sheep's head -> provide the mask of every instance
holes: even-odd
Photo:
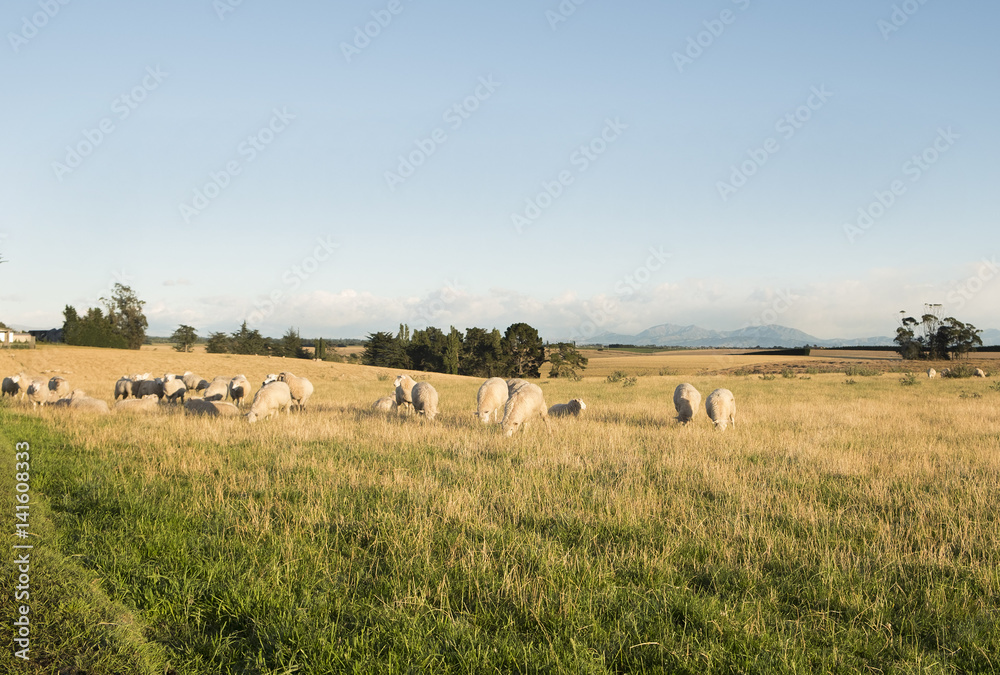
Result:
[[[514,433],[520,427],[520,422],[510,420],[512,421],[505,421],[503,424],[502,429],[505,436],[511,437]]]
[[[247,413],[246,418],[249,424],[250,423],[254,423],[257,419],[257,415],[255,412],[251,411],[251,412]]]
[[[475,414],[483,424],[488,424],[490,415],[492,414],[492,411],[477,411],[473,414]]]

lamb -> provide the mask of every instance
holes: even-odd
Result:
[[[422,414],[429,420],[433,420],[437,414],[438,394],[432,385],[428,382],[420,382],[415,384],[411,391],[412,404],[415,410],[418,414]]]
[[[530,383],[524,383],[515,390],[506,403],[502,423],[502,432],[509,437],[520,427],[536,415],[542,418],[551,434],[550,424],[548,418],[548,410],[545,404],[543,392],[537,385]]]
[[[68,397],[71,391],[70,385],[66,379],[58,376],[53,376],[48,382],[48,387],[50,391],[50,400],[53,401],[63,398]]]
[[[397,410],[397,405],[395,396],[387,396],[377,399],[372,405],[372,410],[380,412],[392,412]]]
[[[184,404],[184,408],[187,413],[211,416],[225,416],[234,417],[239,415],[239,409],[236,405],[227,402],[194,398],[187,400]]]
[[[146,397],[144,396],[154,395],[159,399],[163,399],[164,393],[163,382],[161,378],[153,379],[140,379],[133,387],[133,394],[137,399]]]
[[[483,382],[477,393],[477,414],[482,424],[488,424],[492,416],[496,422],[500,419],[503,408],[509,397],[508,385],[502,378],[492,377]]]
[[[183,403],[187,392],[187,388],[182,379],[173,378],[162,383],[162,390],[164,395],[171,403],[176,403],[178,399]]]
[[[278,374],[278,381],[283,382],[288,385],[293,401],[300,410],[304,410],[306,403],[313,393],[314,388],[311,382],[305,377],[298,377],[287,371]]]
[[[48,387],[48,383],[44,380],[32,380],[28,385],[26,392],[27,400],[31,402],[33,407],[40,405],[44,405],[50,401],[50,391]]]
[[[121,400],[115,403],[114,410],[117,412],[150,412],[159,410],[159,397],[155,394],[148,394],[137,398]]]
[[[934,379],[937,375],[937,371],[932,367],[927,370],[927,377],[930,379]]]
[[[230,394],[230,386],[231,378],[224,376],[216,376],[205,390],[204,399],[208,401],[224,401]]]
[[[409,410],[413,408],[411,392],[416,383],[411,377],[405,374],[399,374],[395,380],[395,396],[397,405],[405,410]]]
[[[977,377],[982,378],[986,378],[987,376],[984,370],[980,368],[976,368],[974,372],[974,376]]]
[[[586,405],[582,399],[577,398],[565,403],[555,404],[548,409],[548,415],[555,417],[574,416],[579,416],[580,412],[586,409]]]
[[[702,398],[700,392],[692,385],[688,383],[682,383],[675,388],[673,399],[675,408],[678,414],[677,419],[679,423],[686,424],[692,420],[700,408]]]
[[[20,384],[23,374],[19,374],[3,378],[2,386],[2,395],[9,395],[13,397],[22,392],[22,385]]]
[[[188,390],[193,392],[200,391],[207,389],[209,385],[208,381],[195,374],[190,371],[187,371],[181,376],[185,386]]]
[[[135,383],[131,377],[127,376],[123,376],[116,381],[114,393],[114,399],[116,402],[120,396],[123,399],[127,399],[132,396],[133,388]]]
[[[736,408],[734,396],[729,389],[720,388],[713,391],[706,400],[706,412],[717,429],[725,430],[730,423],[735,428],[735,420]]]
[[[281,381],[276,381],[260,389],[255,396],[249,411],[246,416],[248,422],[253,423],[258,419],[265,419],[276,413],[284,410],[287,414],[290,410],[292,403],[292,395],[288,384]]]
[[[240,406],[244,401],[249,402],[252,389],[248,380],[244,375],[240,374],[233,378],[230,382],[230,395],[236,405]]]

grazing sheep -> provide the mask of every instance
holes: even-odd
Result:
[[[717,429],[725,430],[729,424],[735,427],[735,420],[736,408],[734,396],[730,390],[722,388],[713,391],[706,400],[706,412]]]
[[[22,387],[20,383],[22,376],[23,375],[19,374],[3,378],[2,386],[2,395],[9,395],[13,397],[22,392]]]
[[[548,417],[548,410],[545,404],[543,392],[536,384],[526,383],[517,387],[506,403],[502,423],[502,432],[509,437],[520,427],[536,415],[542,418],[551,434]]]
[[[519,378],[511,378],[506,381],[509,396],[513,394],[515,390],[526,384],[530,384],[526,380]]]
[[[162,383],[162,392],[169,402],[176,403],[178,399],[183,403],[187,392],[187,388],[182,379],[173,378]]]
[[[153,379],[143,379],[137,382],[133,386],[133,394],[137,400],[146,396],[154,395],[159,399],[163,399],[164,393],[163,381],[160,377]]]
[[[260,387],[268,386],[267,385],[273,382],[278,381],[278,375],[274,373],[269,373],[265,378]]]
[[[205,390],[204,399],[208,401],[224,401],[230,394],[230,386],[231,378],[224,376],[216,376]]]
[[[392,412],[397,410],[397,405],[395,396],[387,396],[377,399],[372,405],[372,410],[380,412]]]
[[[974,376],[977,377],[982,378],[986,378],[987,376],[984,370],[980,368],[976,368],[974,372]]]
[[[207,389],[209,385],[208,381],[195,374],[190,371],[186,371],[182,376],[182,379],[186,388],[190,391],[195,392]]]
[[[244,375],[240,374],[233,378],[230,383],[230,395],[236,405],[239,406],[244,402],[249,402],[252,389],[248,380]]]
[[[940,371],[939,376],[943,378],[948,377],[950,377],[951,373],[951,369],[949,368],[945,368]]]
[[[428,419],[432,421],[437,414],[438,395],[433,386],[428,382],[420,382],[415,384],[411,391],[412,404],[415,410],[418,414],[422,414]]]
[[[411,396],[411,392],[416,383],[411,377],[405,374],[399,374],[395,380],[395,397],[397,405],[405,410],[412,410],[413,406]]]
[[[127,399],[132,395],[134,383],[133,379],[128,376],[123,376],[116,381],[114,393],[114,399],[116,402],[120,396],[123,399]]]
[[[548,414],[554,417],[575,416],[579,416],[580,412],[586,409],[586,405],[582,399],[577,398],[565,403],[555,404],[548,409]]]
[[[292,405],[292,395],[288,384],[281,381],[276,381],[260,389],[256,394],[246,417],[249,423],[253,423],[258,419],[265,419],[282,410],[288,413]]]
[[[147,394],[137,398],[127,399],[116,402],[114,407],[115,411],[124,412],[150,412],[159,410],[159,397],[155,394]]]
[[[932,367],[927,370],[927,377],[930,379],[934,379],[937,375],[937,371]]]
[[[220,401],[194,398],[187,400],[184,404],[184,408],[187,413],[211,416],[227,416],[234,417],[239,415],[239,408],[231,403]]]
[[[477,414],[482,424],[488,424],[492,415],[495,421],[499,421],[504,406],[509,397],[508,384],[501,378],[493,377],[486,380],[479,389],[477,395]]]
[[[283,382],[288,385],[294,404],[301,410],[305,410],[305,405],[313,393],[314,388],[311,382],[305,377],[298,377],[290,372],[285,371],[278,375],[278,381]]]
[[[682,424],[686,424],[692,420],[700,408],[702,398],[700,392],[692,385],[688,383],[683,383],[678,385],[675,389],[673,397],[675,408],[678,414],[676,419]]]
[[[48,387],[50,391],[50,401],[54,401],[63,398],[68,397],[71,391],[70,385],[66,379],[58,376],[53,376],[48,382]]]
[[[50,401],[50,392],[48,384],[45,380],[32,380],[29,384],[26,391],[27,400],[31,402],[33,407],[40,405],[44,405]]]

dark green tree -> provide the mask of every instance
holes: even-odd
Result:
[[[574,380],[579,380],[582,376],[578,373],[587,367],[589,360],[580,353],[572,343],[559,343],[547,346],[548,358],[551,365],[549,378],[562,378]]]
[[[441,330],[435,327],[429,327],[425,329],[413,331],[410,341],[405,347],[412,369],[431,372],[443,372],[444,368],[445,336]]]
[[[206,349],[207,353],[230,353],[232,346],[232,338],[224,332],[211,332],[208,338]]]
[[[301,338],[299,332],[294,328],[290,327],[277,344],[273,353],[276,356],[283,356],[289,358],[309,358],[309,353],[303,348]]]
[[[490,331],[476,327],[466,329],[459,361],[459,374],[485,378],[499,376],[504,373],[502,346],[502,338],[498,330],[494,329]]]
[[[101,302],[105,305],[108,319],[111,323],[116,334],[123,338],[128,348],[135,350],[140,349],[145,340],[148,323],[142,309],[145,303],[139,299],[131,288],[120,283],[115,282],[110,298],[101,298]]]
[[[230,350],[233,354],[256,355],[264,355],[270,353],[270,342],[262,336],[257,329],[250,330],[245,320],[238,331],[232,334],[232,344]]]
[[[175,344],[174,349],[179,352],[187,353],[192,351],[194,345],[197,339],[197,335],[195,329],[191,326],[182,324],[172,335],[171,339]]]
[[[976,329],[972,324],[964,323],[952,317],[946,317],[938,326],[932,341],[935,352],[945,354],[954,359],[966,356],[977,347],[984,345],[980,336],[981,330]]]
[[[508,327],[502,339],[502,350],[506,367],[506,377],[535,378],[540,376],[539,370],[545,359],[544,345],[536,329],[525,323],[515,323]]]
[[[361,359],[362,364],[367,365],[398,369],[410,369],[409,359],[405,350],[396,337],[387,332],[377,332],[369,334]]]
[[[66,344],[73,345],[124,349],[128,346],[124,338],[118,335],[112,322],[99,308],[90,308],[83,317],[79,317],[74,307],[67,305],[64,310],[63,338]]]
[[[445,339],[443,359],[443,372],[451,374],[459,374],[461,356],[463,344],[462,341],[462,333],[453,326],[450,326],[450,330]]]

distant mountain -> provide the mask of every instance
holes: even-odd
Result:
[[[821,339],[793,328],[777,325],[752,326],[730,331],[716,331],[692,325],[684,326],[668,323],[649,328],[635,335],[604,333],[587,340],[588,343],[601,344],[619,343],[624,344],[689,347],[722,347],[731,348],[780,347],[789,348],[807,345],[832,348],[847,346],[889,346],[893,344],[891,337],[883,336],[843,339]],[[1000,330],[983,331],[983,344],[994,344],[1000,337]],[[995,333],[996,337],[988,342],[986,333]]]

